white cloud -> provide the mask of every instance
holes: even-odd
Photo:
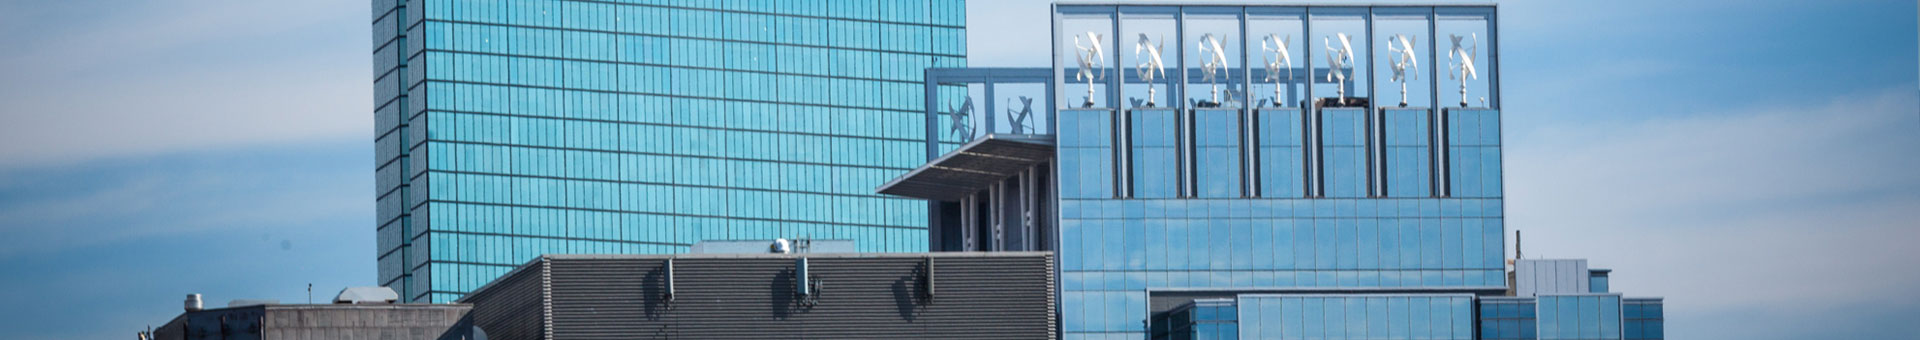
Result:
[[[1751,310],[1851,310],[1842,306],[1873,305],[1920,306],[1920,273],[1909,270],[1920,254],[1911,250],[1912,240],[1920,239],[1920,171],[1919,100],[1908,83],[1889,90],[1844,97],[1822,105],[1803,107],[1756,107],[1626,123],[1532,126],[1509,130],[1507,174],[1509,228],[1525,230],[1528,257],[1591,258],[1597,266],[1616,268],[1613,288],[1631,295],[1668,296],[1671,335],[1718,334],[1688,320]],[[1751,325],[1765,329],[1794,323],[1750,319]],[[1765,313],[1770,317],[1814,317],[1803,313]],[[1509,109],[1508,115],[1533,114]]]
[[[117,5],[68,10],[43,10],[42,29],[0,32],[0,40],[15,46],[0,53],[0,73],[9,78],[0,84],[0,168],[23,167],[241,145],[364,137],[371,135],[370,22],[364,2],[268,2],[219,0]]]

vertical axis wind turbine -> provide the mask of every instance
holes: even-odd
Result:
[[[1327,76],[1327,81],[1337,81],[1336,88],[1338,103],[1342,105],[1346,104],[1345,83],[1348,77],[1343,70],[1348,67],[1354,59],[1350,36],[1344,33],[1336,33],[1340,48],[1336,49],[1333,44],[1323,37],[1323,44],[1328,52],[1327,56],[1330,72]]]
[[[1202,65],[1203,81],[1210,84],[1210,93],[1212,105],[1217,106],[1221,103],[1219,95],[1217,74],[1225,71],[1227,62],[1224,49],[1219,39],[1209,32],[1202,35],[1199,41],[1199,52],[1205,61]]]
[[[1084,34],[1090,44],[1084,46],[1080,35],[1074,35],[1074,41],[1077,53],[1079,69],[1075,76],[1075,80],[1085,80],[1087,84],[1087,94],[1083,107],[1091,108],[1095,105],[1092,97],[1094,93],[1093,82],[1104,76],[1104,54],[1102,37],[1098,33],[1090,31]],[[1094,69],[1100,69],[1097,74]]]
[[[1418,63],[1414,49],[1416,40],[1410,40],[1408,36],[1397,34],[1390,38],[1388,47],[1394,58],[1389,61],[1393,74],[1391,80],[1400,82],[1400,107],[1407,107],[1407,84],[1409,68],[1418,69]],[[1413,77],[1417,79],[1418,72]],[[1397,42],[1398,46],[1394,46]]]
[[[1136,74],[1147,86],[1148,92],[1145,105],[1150,108],[1156,105],[1155,99],[1156,97],[1154,83],[1156,79],[1164,76],[1164,62],[1161,55],[1164,48],[1165,39],[1163,35],[1161,42],[1156,45],[1150,40],[1146,34],[1142,33],[1136,45],[1136,59],[1144,51],[1147,55],[1140,64],[1136,65]]]
[[[1271,58],[1263,54],[1263,58],[1266,62],[1266,77],[1262,80],[1274,82],[1274,106],[1278,107],[1282,106],[1282,88],[1278,74],[1278,69],[1284,67],[1287,73],[1286,79],[1289,83],[1293,81],[1293,68],[1290,55],[1291,35],[1283,38],[1276,34],[1269,34],[1262,42],[1262,51],[1274,53]]]
[[[1477,70],[1474,63],[1477,58],[1478,39],[1476,34],[1469,35],[1472,39],[1472,45],[1463,48],[1462,43],[1464,37],[1450,34],[1452,45],[1449,55],[1451,62],[1449,66],[1453,69],[1449,74],[1449,78],[1460,80],[1460,106],[1464,108],[1468,106],[1467,95],[1467,83],[1469,79],[1478,79]]]

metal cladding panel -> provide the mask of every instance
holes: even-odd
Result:
[[[1588,270],[1586,260],[1574,259],[1544,259],[1540,260],[1518,260],[1515,265],[1516,296],[1534,296],[1552,294],[1580,294],[1589,292]]]
[[[551,287],[551,339],[904,339],[1054,339],[1054,284],[1051,254],[1026,253],[1022,256],[932,255],[934,295],[930,301],[921,298],[926,284],[919,276],[928,269],[926,256],[808,256],[813,279],[821,284],[811,307],[796,296],[793,284],[794,256],[676,257],[674,261],[674,301],[665,301],[665,257],[560,257],[548,259]],[[501,287],[490,287],[470,298],[480,313],[529,313],[525,310],[494,311],[477,296]],[[510,339],[483,323],[491,339]]]
[[[544,261],[536,260],[498,279],[479,290],[462,298],[461,302],[474,304],[473,310],[469,315],[472,324],[484,330],[489,340],[525,340],[544,339],[547,325],[546,301],[543,297],[546,291],[545,281],[546,269]]]

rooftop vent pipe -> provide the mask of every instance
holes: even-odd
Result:
[[[185,311],[190,312],[200,311],[203,310],[202,298],[201,294],[188,294],[184,302],[184,307]]]

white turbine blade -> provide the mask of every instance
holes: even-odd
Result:
[[[1415,41],[1408,39],[1411,37],[1401,36],[1399,38],[1406,57],[1407,61],[1411,63],[1417,63],[1417,57],[1414,50],[1415,46]]]
[[[1290,50],[1290,34],[1284,39],[1280,40],[1278,48],[1279,52],[1278,55],[1281,61],[1283,61],[1286,67],[1290,69],[1292,65],[1291,63]]]
[[[1092,32],[1088,32],[1094,56],[1099,57],[1104,57],[1103,45],[1103,41],[1099,34]]]
[[[1327,37],[1323,37],[1323,46],[1327,52],[1326,54],[1329,58],[1333,58],[1335,54],[1339,53],[1339,50],[1335,48]],[[1330,65],[1334,63],[1330,60]]]
[[[1478,42],[1477,33],[1471,33],[1469,37],[1472,39],[1472,46],[1464,52],[1463,65],[1466,75],[1472,79],[1478,79],[1477,68],[1474,64],[1478,57]]]
[[[1478,53],[1478,44],[1477,33],[1473,33],[1475,34],[1471,34],[1473,42],[1472,46],[1469,50],[1470,54],[1470,59],[1477,59]]]
[[[1279,58],[1284,58],[1281,54],[1285,53],[1276,47],[1278,46],[1269,46],[1270,44],[1277,45],[1279,38],[1277,34],[1270,34],[1262,39],[1262,52],[1274,52],[1277,54],[1271,57],[1264,53],[1262,55],[1263,63],[1266,73],[1261,81],[1276,81],[1279,79],[1277,75],[1279,70],[1280,62]]]
[[[1341,42],[1342,49],[1341,50],[1343,53],[1349,56],[1353,53],[1353,49],[1351,45],[1351,37],[1343,33],[1338,33],[1338,38]]]
[[[1199,38],[1198,43],[1199,53],[1204,57],[1205,54],[1208,53],[1208,41],[1214,38],[1211,33],[1203,34],[1203,35]]]
[[[1339,74],[1338,70],[1340,67],[1338,64],[1337,58],[1332,54],[1330,53],[1326,55],[1330,69],[1330,71],[1326,77],[1327,81],[1332,81],[1336,78],[1334,77]]]
[[[1477,72],[1477,68],[1474,66],[1472,58],[1465,58],[1462,66],[1463,72],[1465,76],[1471,79],[1478,79]]]
[[[1214,58],[1216,62],[1218,62],[1220,67],[1224,68],[1226,63],[1225,52],[1220,40],[1219,39],[1215,39],[1211,41],[1211,45],[1214,49]]]
[[[1410,63],[1414,64],[1413,67],[1415,69],[1419,69],[1418,65],[1419,61],[1417,57],[1417,50],[1412,52],[1408,53],[1408,59]],[[1416,49],[1418,40],[1408,41],[1407,45],[1408,49]]]

